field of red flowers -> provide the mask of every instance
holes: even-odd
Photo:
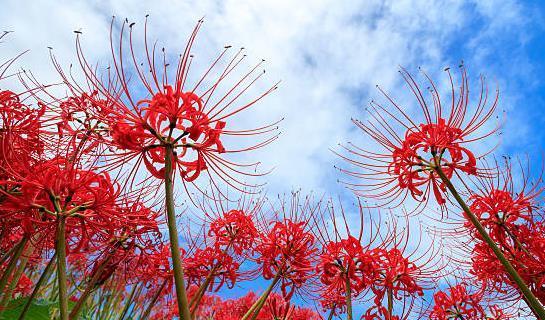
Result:
[[[489,88],[485,78],[471,84],[464,64],[445,71],[449,86],[443,91],[423,70],[416,74],[400,69],[412,101],[400,101],[378,86],[380,101],[372,100],[364,114],[352,121],[373,144],[341,144],[333,150],[343,165],[336,166],[341,186],[349,190],[353,201],[344,203],[334,195],[304,194],[299,190],[280,195],[264,195],[267,172],[258,170],[259,158],[253,163],[240,162],[240,155],[276,142],[282,119],[243,128],[236,120],[239,114],[249,114],[278,87],[268,81],[260,61],[251,66],[243,49],[222,48],[201,73],[194,70],[192,50],[203,21],[198,22],[175,61],[147,35],[148,22],[136,33],[136,24],[113,19],[110,37],[111,57],[107,64],[97,64],[87,57],[80,41],[83,35],[76,31],[76,65],[66,65],[51,53],[50,59],[60,81],[44,84],[29,71],[12,68],[18,57],[0,56],[0,319],[213,319],[217,320],[294,319],[545,319],[545,226],[541,204],[543,189],[542,168],[532,169],[529,160],[494,156],[494,147],[483,150],[486,141],[498,136],[505,118],[498,109],[498,92]],[[9,44],[10,33],[0,34],[0,50]],[[417,103],[418,113],[409,112],[404,106]]]

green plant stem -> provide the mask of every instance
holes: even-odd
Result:
[[[190,302],[191,317],[193,319],[200,303],[215,275],[215,273],[219,265],[215,265],[210,271],[202,285],[200,286]]]
[[[16,244],[16,245],[11,248],[4,254],[0,260],[0,265],[3,265],[5,261],[7,261],[12,254],[20,248],[23,242],[23,239]]]
[[[10,278],[12,273],[17,265],[17,263],[23,252],[25,248],[28,241],[28,238],[24,237],[21,241],[18,248],[14,251],[10,261],[7,266],[1,278],[0,279],[0,296],[3,296],[4,292],[4,290]]]
[[[352,299],[351,295],[352,295],[351,289],[351,285],[350,280],[348,273],[346,273],[346,285],[345,283],[346,289],[346,296],[347,316],[347,320],[352,320],[353,318],[352,303]]]
[[[21,313],[19,316],[18,320],[22,320],[26,318],[25,317],[32,303],[32,302],[37,295],[41,287],[49,278],[53,269],[55,258],[56,260],[56,252],[51,258],[45,268],[40,277],[35,285],[33,290],[30,296],[29,296]]]
[[[277,274],[269,286],[266,290],[260,297],[250,308],[246,313],[241,319],[241,320],[245,320],[249,319],[254,320],[258,315],[261,309],[265,303],[268,297],[280,279],[280,273],[277,273]]]
[[[467,217],[472,223],[488,246],[490,247],[511,278],[516,284],[531,309],[532,309],[539,319],[545,320],[545,309],[531,291],[516,270],[504,255],[477,218],[471,211],[468,206],[459,194],[450,180],[443,171],[440,165],[436,163],[434,167],[435,172],[439,175],[442,180],[459,205],[461,206]]]
[[[165,279],[157,291],[154,295],[151,302],[150,303],[143,314],[141,318],[143,320],[144,320],[148,319],[154,306],[165,286],[167,282],[167,279]]]
[[[17,286],[18,283],[27,265],[29,259],[29,255],[33,252],[33,247],[30,243],[25,249],[20,259],[19,264],[11,280],[8,285],[7,289],[4,293],[4,295],[0,302],[0,309],[3,309],[6,305],[11,299],[13,292]]]
[[[332,320],[335,313],[335,308],[336,308],[334,304],[333,307],[331,309],[327,318],[327,320]]]
[[[136,292],[136,290],[138,287],[138,283],[137,283],[132,286],[131,291],[129,295],[129,297],[126,303],[125,304],[121,314],[119,318],[119,320],[123,320],[123,319],[126,315],[128,311],[133,299]]]
[[[131,302],[132,305],[132,301],[135,301],[135,303],[133,307],[131,309],[130,304],[128,310],[130,310],[128,313],[121,318],[118,320],[122,320],[126,318],[124,317],[126,316],[127,319],[131,319],[133,318],[132,316],[138,306],[137,302],[140,295],[144,286],[145,285],[140,285],[142,286],[139,286]]]
[[[112,253],[108,252],[106,257],[100,264],[98,268],[93,273],[89,282],[85,290],[72,309],[70,313],[70,319],[77,319],[81,310],[81,309],[90,295],[95,289],[96,284],[98,280],[105,268],[108,263],[111,259],[113,255]]]
[[[57,237],[56,242],[57,264],[58,290],[59,296],[59,300],[60,320],[69,320],[68,305],[67,285],[66,264],[66,238],[65,221],[65,217],[60,214],[57,218]]]
[[[387,295],[388,313],[388,319],[392,319],[393,305],[393,293],[392,289],[388,289],[387,291]]]
[[[190,320],[191,318],[185,284],[183,267],[181,261],[175,212],[173,190],[173,170],[172,166],[173,148],[170,144],[165,147],[166,156],[165,157],[165,197],[167,216],[167,221],[169,232],[170,244],[176,291],[179,315],[181,320]]]

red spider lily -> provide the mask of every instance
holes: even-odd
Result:
[[[317,269],[321,272],[320,281],[328,287],[327,291],[339,292],[345,292],[346,283],[350,280],[350,286],[356,296],[365,288],[369,285],[374,271],[373,261],[374,257],[365,253],[359,240],[351,236],[338,242],[330,242],[322,249],[323,253],[320,255]]]
[[[340,216],[335,208],[334,203],[330,200],[326,210],[317,210],[313,216],[315,235],[321,245],[321,251],[316,266],[316,271],[320,278],[320,303],[325,311],[330,309],[331,316],[341,313],[347,313],[347,318],[352,320],[352,300],[358,297],[369,286],[376,275],[376,268],[373,257],[369,254],[372,246],[381,247],[385,243],[375,244],[378,233],[373,227],[366,231],[364,208],[359,200],[358,205],[359,216],[355,219],[347,217],[343,206],[340,206]],[[354,230],[359,230],[357,237],[353,235]],[[359,219],[359,225],[353,222]]]
[[[276,139],[276,134],[252,146],[239,149],[225,148],[223,136],[245,136],[267,134],[276,130],[276,124],[261,127],[249,130],[230,130],[227,120],[234,115],[253,106],[257,102],[274,90],[276,86],[270,88],[257,97],[241,103],[248,91],[264,73],[257,72],[259,64],[242,75],[230,89],[225,87],[230,76],[237,73],[238,67],[245,58],[241,51],[226,60],[228,46],[192,86],[188,82],[190,66],[193,60],[192,47],[202,23],[198,23],[191,35],[184,51],[176,63],[176,69],[174,73],[169,72],[165,50],[159,55],[154,47],[148,45],[147,34],[144,39],[144,63],[139,62],[138,49],[133,42],[132,33],[134,23],[129,25],[129,62],[125,56],[124,39],[127,23],[123,22],[119,39],[119,46],[114,45],[112,20],[111,44],[114,72],[107,75],[105,82],[88,63],[82,52],[79,35],[77,41],[78,55],[82,69],[93,90],[103,96],[102,100],[112,102],[108,108],[109,114],[103,121],[109,129],[111,138],[110,144],[120,151],[115,153],[122,163],[137,157],[137,163],[143,162],[150,173],[157,178],[165,179],[165,152],[167,145],[173,149],[173,166],[178,169],[184,182],[193,182],[205,171],[211,176],[220,177],[232,184],[245,185],[235,177],[240,174],[257,175],[247,170],[257,164],[238,164],[220,157],[224,154],[252,150],[263,146]],[[128,80],[127,73],[135,74],[137,83]],[[140,86],[142,90],[133,90],[135,85]],[[68,81],[65,82],[71,87],[76,87]],[[161,67],[157,65],[156,61],[162,61]],[[213,73],[219,74],[214,78]]]
[[[273,222],[272,228],[262,235],[256,248],[257,257],[256,261],[260,266],[262,276],[266,279],[273,279],[281,283],[281,290],[284,297],[289,300],[293,294],[295,289],[302,287],[305,283],[312,275],[312,255],[317,251],[314,247],[315,240],[313,234],[308,231],[306,222],[299,222],[288,219],[281,221]]]
[[[545,239],[544,235],[545,227],[540,223],[536,223],[532,229],[524,225],[513,228],[511,234],[516,241],[511,240],[503,242],[499,246],[513,266],[524,280],[530,289],[541,302],[545,302],[545,254],[543,253],[545,248]],[[515,289],[516,285],[499,262],[494,258],[494,254],[486,244],[480,242],[476,244],[472,253],[472,268],[471,272],[481,279],[488,282],[492,288],[500,292],[510,291],[514,298],[519,299],[521,294]]]
[[[56,125],[58,129],[58,137],[67,136],[72,140],[68,143],[79,144],[73,148],[78,152],[85,154],[89,153],[97,147],[101,142],[105,142],[107,131],[106,122],[108,118],[111,122],[110,116],[111,102],[101,99],[97,91],[89,93],[84,92],[80,94],[69,97],[59,103],[58,110],[54,110],[59,114],[52,120],[56,120]],[[78,149],[85,148],[82,150]]]
[[[119,192],[107,173],[99,173],[77,167],[78,165],[65,158],[55,158],[36,165],[20,184],[20,195],[14,200],[18,203],[13,205],[22,209],[31,208],[43,213],[44,218],[34,219],[34,223],[41,224],[46,223],[55,217],[61,215],[71,218],[68,223],[76,225],[89,224],[99,228],[107,226],[108,221],[102,218],[113,214],[115,203]]]
[[[211,222],[208,233],[208,236],[214,238],[214,243],[217,249],[222,248],[232,248],[232,249],[236,255],[241,255],[244,251],[252,249],[258,236],[258,232],[255,226],[251,215],[247,215],[241,210],[231,210]]]
[[[362,171],[340,170],[353,177],[363,179],[363,182],[347,183],[348,187],[359,195],[369,197],[397,205],[402,204],[409,194],[420,203],[426,203],[432,191],[438,204],[444,205],[446,186],[437,173],[439,167],[449,179],[456,173],[464,172],[469,175],[487,175],[487,171],[477,168],[477,157],[469,148],[469,144],[485,138],[497,131],[498,126],[483,133],[479,132],[494,115],[497,104],[497,95],[492,103],[488,106],[488,91],[483,79],[478,103],[473,109],[469,105],[469,84],[465,68],[461,66],[461,85],[457,93],[450,72],[447,68],[452,90],[449,106],[443,104],[434,82],[426,74],[430,87],[430,99],[426,98],[414,78],[404,68],[400,72],[415,97],[424,117],[420,123],[414,120],[389,96],[381,90],[392,107],[388,108],[372,100],[370,107],[372,113],[366,122],[353,120],[356,125],[383,148],[385,152],[374,152],[350,144],[344,147],[354,159],[349,156],[341,156]]]
[[[409,224],[409,219],[405,216],[405,223],[400,226],[398,221],[392,217],[387,223],[388,228],[381,232],[384,238],[384,245],[373,249],[369,251],[375,265],[375,275],[369,288],[374,295],[374,307],[366,316],[370,319],[384,317],[384,319],[395,318],[394,311],[398,314],[399,319],[408,319],[418,298],[424,296],[424,290],[436,287],[436,283],[445,264],[440,258],[434,242],[435,238],[431,235],[424,239],[420,229],[418,240],[412,237],[414,231]],[[397,303],[402,307],[401,311],[393,306]],[[407,249],[411,240],[411,250]],[[426,248],[420,247],[426,242]]]
[[[44,144],[40,137],[42,118],[45,112],[45,108],[34,109],[24,104],[18,94],[10,91],[0,91],[0,126],[1,130],[0,135],[0,179],[5,180],[15,180],[14,174],[21,174],[36,157],[43,153],[44,149]]]
[[[273,293],[268,299],[265,307],[260,314],[257,319],[267,319],[290,320],[305,320],[322,319],[315,312],[310,309],[298,307],[287,301],[279,294]]]
[[[365,314],[363,315],[361,319],[366,320],[399,320],[402,319],[398,316],[392,315],[390,311],[389,311],[384,307],[380,305],[375,305],[367,310]]]
[[[533,224],[539,214],[539,205],[537,200],[541,195],[544,189],[541,183],[542,179],[541,175],[537,177],[536,183],[531,183],[529,170],[522,169],[522,163],[517,175],[521,177],[521,185],[517,187],[513,179],[513,169],[511,163],[506,160],[505,167],[499,170],[495,178],[481,178],[469,198],[470,210],[476,215],[480,222],[487,230],[494,241],[501,243],[508,241],[506,238],[511,237],[510,233],[519,225],[525,224],[529,225]],[[470,223],[466,222],[464,226],[472,231],[472,236],[481,238]]]
[[[418,283],[421,272],[420,268],[414,263],[405,258],[400,250],[396,248],[386,250],[377,250],[373,252],[379,266],[379,276],[375,278],[371,286],[372,291],[376,294],[375,302],[378,306],[386,295],[391,295],[389,299],[396,298],[394,299],[401,300],[403,296],[423,296],[423,288]]]
[[[508,161],[502,170],[498,170],[497,178],[481,178],[469,198],[470,208],[496,244],[537,298],[541,301],[545,301],[545,291],[543,287],[545,270],[543,266],[545,259],[542,254],[544,241],[539,202],[538,200],[543,191],[541,175],[537,177],[537,182],[531,183],[529,170],[521,168],[517,176],[521,178],[521,183],[514,183],[512,165]],[[477,242],[471,252],[471,272],[480,279],[489,283],[490,287],[500,292],[508,291],[513,299],[520,299],[520,294],[514,282],[488,245],[483,240],[472,224],[465,222],[464,226]]]
[[[479,219],[482,225],[488,229],[490,234],[493,239],[500,242],[504,242],[508,236],[506,231],[513,228],[521,219],[531,221],[531,217],[534,205],[531,201],[524,193],[518,193],[514,199],[512,193],[504,190],[492,189],[489,194],[483,195],[473,194],[469,200],[471,204],[470,209]],[[466,227],[472,228],[472,226],[466,221]]]
[[[135,276],[140,282],[155,284],[155,287],[165,279],[172,280],[172,272],[169,261],[170,255],[170,250],[167,242],[166,244],[159,244],[151,248],[145,256],[145,259],[140,260],[135,269]],[[181,256],[185,256],[185,252],[181,252]]]
[[[237,280],[239,265],[230,255],[226,254],[223,250],[212,247],[208,247],[204,249],[196,249],[191,256],[185,258],[185,275],[190,283],[201,284],[207,277],[211,276],[218,282],[215,286],[216,291],[222,287],[225,282],[230,289],[234,286]],[[213,283],[211,289],[215,288]]]
[[[468,292],[465,284],[460,284],[449,287],[449,292],[439,291],[434,294],[434,306],[429,315],[430,319],[440,320],[457,319],[479,320],[484,319],[510,319],[501,309],[494,305],[487,306],[491,314],[487,316],[487,311],[483,305],[483,297],[484,291],[481,290],[473,293]]]

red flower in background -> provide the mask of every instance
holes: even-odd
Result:
[[[238,274],[238,270],[240,265],[234,258],[223,251],[212,247],[207,247],[203,249],[196,249],[191,256],[185,258],[184,261],[185,274],[190,284],[193,283],[198,285],[204,281],[208,276],[212,276],[216,280],[215,289],[217,291],[226,283],[229,288],[233,288],[237,280]],[[210,289],[214,291],[214,283]]]
[[[399,249],[394,248],[387,250],[375,250],[373,255],[378,266],[379,274],[373,281],[371,288],[376,295],[375,302],[378,306],[387,294],[392,294],[393,298],[401,300],[403,296],[423,296],[423,289],[418,283],[419,278],[422,277],[422,272],[416,264],[408,260]]]
[[[210,225],[208,233],[208,236],[213,238],[216,248],[228,248],[233,250],[236,255],[240,255],[245,251],[253,248],[257,238],[258,238],[258,231],[253,221],[253,216],[245,214],[242,210],[230,210],[219,217],[213,220]]]
[[[257,257],[256,262],[259,264],[262,275],[265,279],[273,279],[280,282],[282,294],[288,301],[293,294],[295,289],[302,287],[305,283],[313,274],[313,264],[312,266],[313,254],[318,250],[314,247],[315,237],[307,230],[308,226],[306,222],[299,222],[288,219],[281,221],[273,222],[272,228],[261,235],[259,242],[256,248]]]
[[[364,289],[368,288],[376,274],[375,257],[364,250],[360,241],[352,236],[336,242],[329,242],[322,249],[322,254],[319,256],[316,270],[320,275],[320,282],[325,285],[324,292],[320,294],[327,300],[323,301],[329,306],[334,303],[337,307],[345,304],[344,297],[346,294],[348,280],[350,284],[351,295],[358,296]]]
[[[495,305],[486,306],[486,301],[484,297],[484,291],[480,291],[473,293],[469,293],[465,284],[458,284],[450,287],[448,292],[444,291],[439,291],[434,294],[434,305],[429,315],[430,319],[438,320],[461,319],[473,320],[496,319],[511,319],[504,312]],[[487,309],[491,312],[487,315]]]

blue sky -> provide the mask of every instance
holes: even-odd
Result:
[[[350,117],[365,118],[364,107],[369,100],[378,96],[376,83],[409,104],[415,105],[397,73],[398,67],[403,66],[415,72],[420,65],[438,81],[446,81],[443,69],[448,66],[455,67],[463,60],[474,80],[482,73],[486,75],[492,88],[498,85],[500,89],[500,109],[506,109],[507,118],[502,137],[503,145],[496,151],[501,154],[537,156],[544,151],[545,121],[545,5],[538,1],[486,0],[482,1],[416,0],[389,1],[369,0],[343,2],[324,0],[309,2],[305,5],[291,1],[152,1],[34,1],[31,7],[16,0],[3,0],[0,13],[0,29],[15,31],[1,49],[9,55],[28,49],[32,50],[19,61],[20,67],[29,68],[45,82],[55,79],[56,75],[48,59],[46,46],[52,46],[60,61],[75,62],[74,30],[83,30],[83,42],[87,55],[94,60],[103,60],[108,58],[108,30],[111,16],[126,17],[142,25],[144,17],[149,12],[151,33],[173,51],[183,49],[184,40],[197,20],[204,15],[206,21],[196,50],[203,56],[212,55],[227,43],[248,48],[248,54],[256,59],[266,58],[269,81],[282,80],[280,88],[257,109],[241,121],[247,123],[285,117],[282,127],[283,134],[277,143],[248,157],[261,159],[267,167],[276,167],[268,178],[270,193],[285,192],[299,188],[330,194],[341,193],[347,202],[353,201],[337,182],[339,176],[332,166],[339,161],[331,152],[339,142],[354,141],[364,146],[369,142],[350,122]]]

